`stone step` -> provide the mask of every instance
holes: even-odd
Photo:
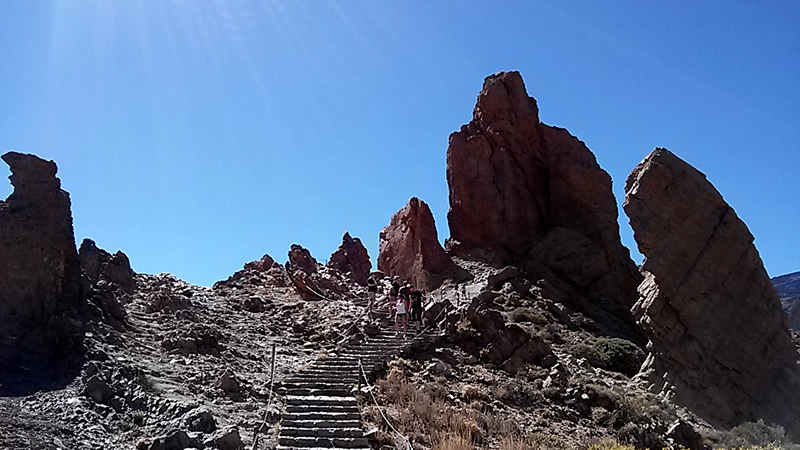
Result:
[[[284,380],[282,384],[285,386],[296,383],[328,383],[332,384],[337,383],[358,384],[358,377],[357,375],[342,377],[331,376],[327,374],[320,376],[314,376],[310,375],[304,376],[297,376]]]
[[[314,366],[303,369],[299,374],[310,373],[327,373],[336,374],[343,373],[345,374],[357,370],[357,365],[350,365],[348,366]]]
[[[286,405],[324,405],[347,406],[357,406],[356,398],[350,395],[344,396],[296,396],[290,394],[285,396]]]
[[[342,437],[357,438],[364,437],[364,431],[360,428],[346,428],[324,429],[313,429],[288,427],[282,426],[280,435],[288,437]]]
[[[309,420],[293,419],[283,419],[281,423],[282,427],[287,427],[309,429],[332,428],[360,428],[361,426],[360,418],[358,419],[339,420],[337,419],[313,419]]]
[[[354,385],[358,382],[333,382],[325,383],[312,381],[300,382],[285,383],[280,387],[286,389],[345,389],[349,390]]]
[[[330,450],[330,447],[310,447],[306,446],[298,447],[294,446],[278,445],[275,450]],[[371,447],[367,446],[361,447],[350,447],[351,450],[371,450]]]
[[[368,439],[363,437],[351,438],[326,438],[304,437],[285,437],[281,436],[279,439],[279,446],[298,447],[335,448],[360,448],[369,447]]]
[[[357,405],[314,405],[299,404],[295,405],[287,405],[284,412],[289,413],[324,412],[339,413],[358,413],[359,409]]]
[[[339,412],[317,411],[312,412],[307,412],[285,413],[283,416],[283,420],[360,420],[360,413],[356,412]]]
[[[300,396],[345,396],[350,394],[352,387],[348,386],[348,387],[317,388],[280,388],[278,392],[285,395]]]

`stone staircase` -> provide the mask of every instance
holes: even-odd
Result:
[[[410,329],[408,338],[395,336],[393,321],[386,312],[380,312],[375,320],[379,325],[379,332],[361,342],[345,347],[337,353],[316,361],[308,367],[284,380],[280,392],[284,397],[286,407],[282,419],[277,450],[314,450],[336,448],[368,450],[370,446],[361,426],[361,418],[354,392],[359,380],[358,362],[360,357],[365,372],[369,374],[375,365],[393,356],[400,355],[412,342]]]

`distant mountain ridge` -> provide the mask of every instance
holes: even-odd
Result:
[[[785,274],[771,279],[780,298],[783,307],[788,317],[790,329],[800,331],[800,272],[793,272],[795,273]]]

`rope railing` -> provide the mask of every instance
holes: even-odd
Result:
[[[274,389],[274,379],[276,359],[276,345],[273,341],[272,352],[271,375],[269,395],[267,405],[263,419],[260,427],[256,429],[254,434],[254,438],[252,450],[257,450],[258,446],[259,434],[263,431],[267,424],[269,417],[272,401]]]
[[[360,359],[359,360],[358,364],[361,377],[363,377],[366,388],[365,390],[369,393],[378,411],[383,419],[392,431],[404,441],[407,450],[412,450],[410,440],[397,430],[397,428],[393,426],[391,422],[388,418],[384,413],[375,396],[373,392],[373,387],[369,384],[369,380],[364,369]]]

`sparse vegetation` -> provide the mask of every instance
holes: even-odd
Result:
[[[543,325],[548,323],[548,321],[544,315],[539,311],[530,307],[518,307],[509,313],[509,319],[513,322],[517,323],[530,322],[539,325]]]
[[[714,440],[719,441],[714,445],[742,450],[780,449],[800,450],[800,445],[795,444],[786,436],[784,428],[777,425],[765,423],[762,418],[754,422],[746,422],[739,425],[727,432],[718,432],[713,436]]]
[[[630,341],[619,338],[598,338],[591,346],[584,344],[579,345],[575,348],[574,353],[577,357],[584,358],[592,365],[606,370],[618,372],[628,376],[632,376],[636,374],[644,361],[645,357],[644,351]]]

